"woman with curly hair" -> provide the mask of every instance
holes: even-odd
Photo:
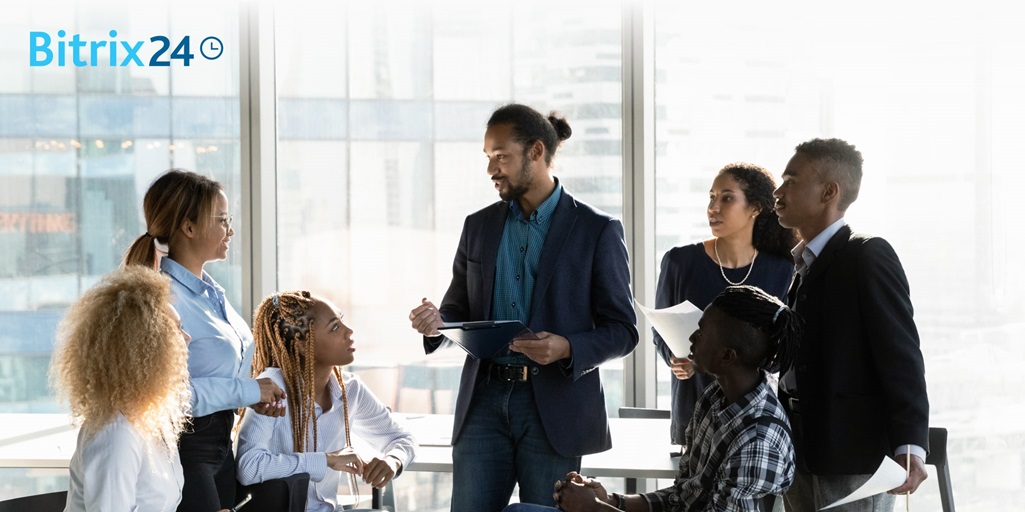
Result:
[[[732,163],[722,168],[712,183],[706,212],[713,237],[704,241],[670,249],[663,257],[656,292],[656,308],[666,308],[688,301],[703,311],[727,286],[744,284],[757,286],[784,301],[791,282],[794,266],[790,251],[797,243],[794,231],[780,226],[774,208],[773,192],[776,186],[772,175],[762,167],[747,163]],[[712,376],[696,372],[686,354],[673,354],[656,331],[653,340],[661,357],[672,370],[671,387],[672,408],[671,439],[674,444],[684,444],[684,431],[692,416],[698,398],[706,387],[714,380]]]
[[[170,281],[156,271],[138,266],[128,266],[114,271],[89,290],[69,309],[58,330],[57,346],[52,359],[51,378],[60,397],[68,402],[74,422],[80,425],[77,448],[71,460],[67,511],[174,511],[180,501],[183,477],[177,449],[178,438],[186,424],[190,408],[187,362],[189,335],[182,329],[179,316],[171,306]]]
[[[194,340],[189,346],[188,365],[192,395],[192,425],[179,439],[179,449],[185,480],[179,512],[191,512],[229,508],[234,504],[236,477],[230,436],[238,409],[249,406],[261,414],[282,415],[284,392],[270,380],[252,378],[253,339],[249,327],[228,301],[224,289],[204,270],[207,263],[226,259],[234,233],[228,200],[220,183],[200,174],[173,168],[158,177],[147,190],[143,204],[147,231],[135,241],[126,255],[125,263],[153,267],[170,277],[175,308]]]
[[[355,350],[352,330],[343,323],[342,316],[330,302],[313,296],[307,291],[279,293],[264,299],[255,312],[253,325],[256,347],[253,366],[261,377],[270,378],[288,393],[287,413],[283,418],[243,414],[238,437],[238,478],[242,484],[249,485],[302,472],[310,473],[306,511],[336,511],[340,474],[346,473],[354,490],[356,475],[374,487],[383,487],[413,459],[416,444],[412,436],[392,419],[389,411],[355,375],[341,371],[340,366],[353,363]],[[384,455],[357,453],[353,448],[350,433],[354,434]]]

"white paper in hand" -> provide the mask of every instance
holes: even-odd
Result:
[[[906,469],[900,466],[897,462],[890,458],[884,456],[882,461],[879,467],[873,475],[863,485],[846,497],[820,509],[823,510],[849,503],[882,493],[898,487],[904,483],[907,477]]]
[[[651,309],[642,305],[639,301],[635,301],[637,307],[656,331],[663,339],[673,355],[679,358],[685,358],[690,354],[691,346],[689,338],[698,327],[698,323],[703,312],[687,300],[670,308],[658,309]]]

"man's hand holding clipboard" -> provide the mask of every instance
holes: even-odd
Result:
[[[511,351],[521,353],[541,365],[547,365],[562,359],[569,359],[572,355],[572,350],[568,339],[562,336],[544,331],[517,337],[510,346]]]
[[[565,337],[543,331],[535,333],[518,321],[485,321],[444,323],[437,308],[431,301],[423,298],[421,304],[409,313],[412,328],[424,336],[435,337],[443,334],[477,359],[488,359],[507,347],[514,352],[522,353],[535,362],[544,365],[572,356],[571,344]]]
[[[529,340],[537,337],[522,323],[516,320],[509,321],[483,321],[443,323],[438,329],[444,335],[454,343],[462,348],[473,357],[481,360],[488,359],[500,354],[507,348],[513,348],[509,345],[514,341],[522,339]]]

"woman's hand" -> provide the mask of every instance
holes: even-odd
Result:
[[[285,415],[286,409],[284,400],[286,397],[285,392],[278,387],[270,378],[261,378],[256,380],[260,387],[261,397],[261,401],[250,406],[254,411],[259,414],[272,417],[281,417]]]
[[[365,464],[361,458],[355,452],[350,446],[341,450],[334,452],[326,453],[328,466],[332,469],[338,471],[342,471],[358,475],[362,475],[365,468]]]
[[[694,369],[693,362],[687,358],[679,358],[670,356],[670,367],[675,377],[680,380],[685,380],[691,378],[694,374]]]
[[[260,403],[274,403],[286,398],[286,394],[274,381],[269,378],[256,379],[260,387]]]
[[[375,457],[365,463],[362,475],[363,481],[377,488],[382,488],[395,477],[401,466],[399,460],[392,456],[387,456],[383,458]]]

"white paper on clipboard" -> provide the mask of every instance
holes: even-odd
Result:
[[[682,358],[686,357],[690,354],[691,346],[689,338],[697,328],[703,311],[699,309],[687,300],[672,307],[661,309],[652,309],[644,306],[638,301],[634,301],[637,307],[662,338],[675,357]]]

